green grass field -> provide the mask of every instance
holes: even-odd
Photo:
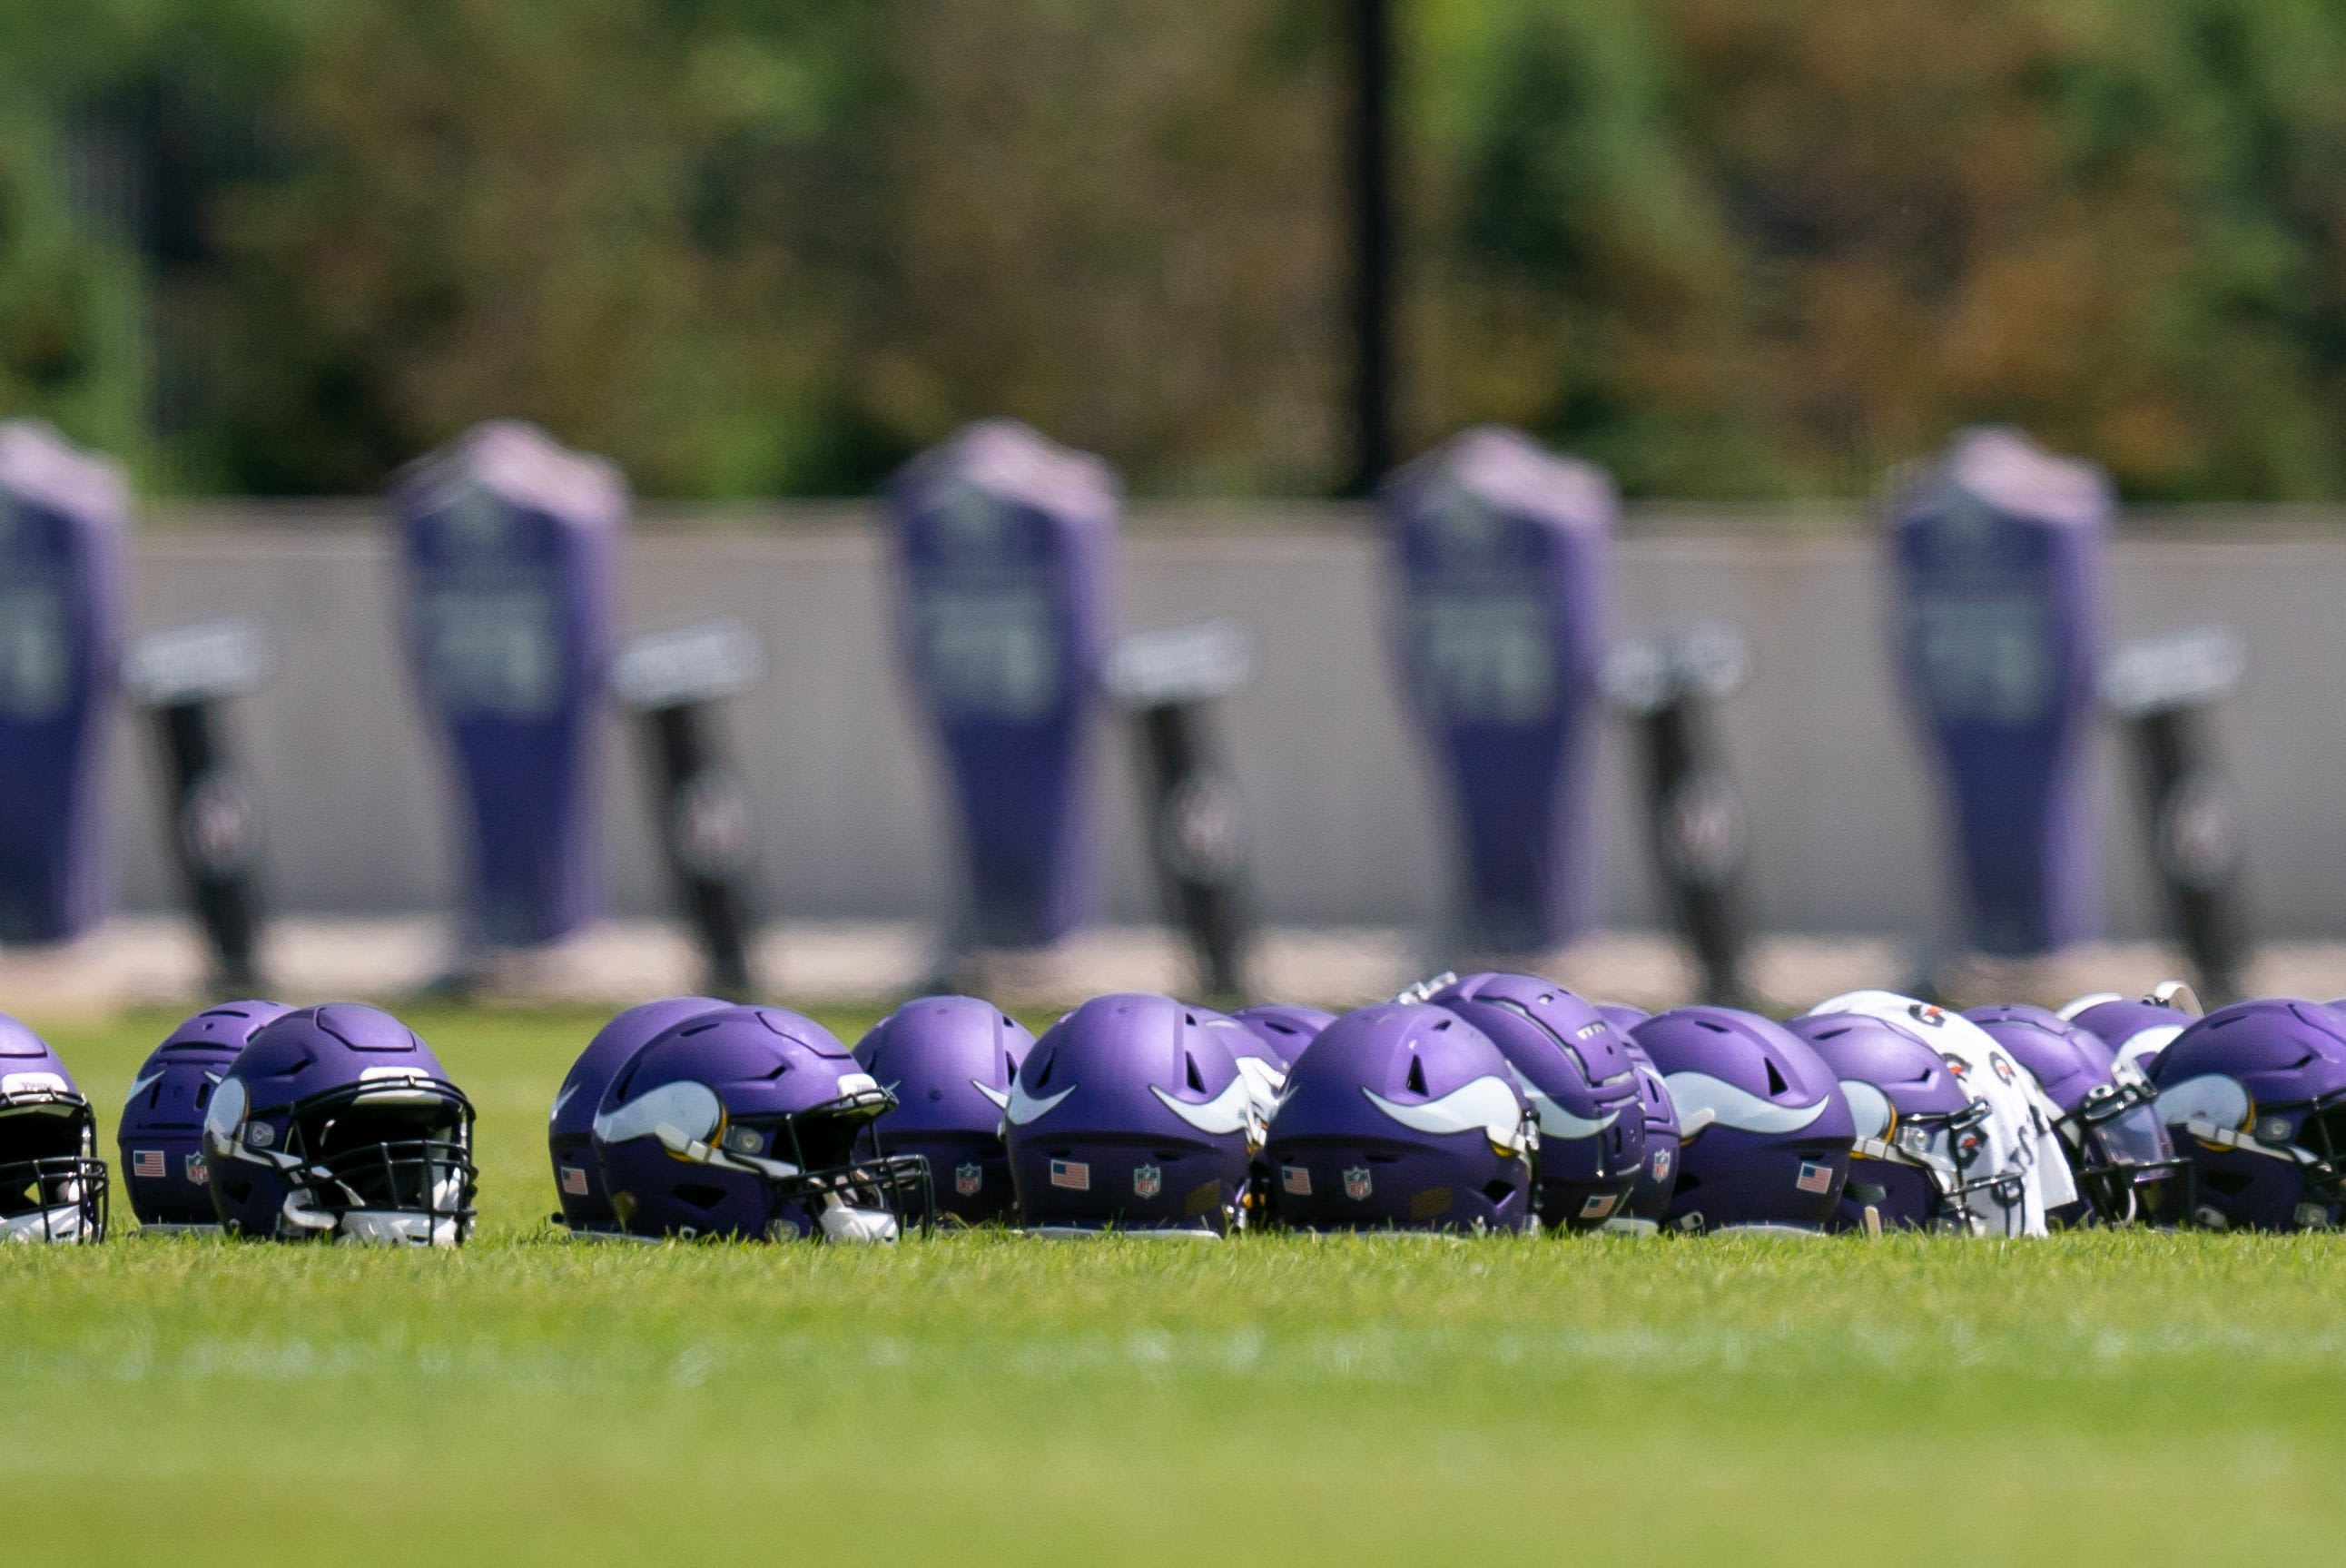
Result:
[[[451,1256],[139,1239],[128,1223],[104,1248],[0,1253],[0,1436],[16,1502],[0,1531],[0,1563],[1149,1563],[1831,1562],[2159,1563],[2279,1556],[2326,1562],[2346,1527],[2346,1239],[2078,1235],[2048,1242],[1239,1240],[1214,1247],[1128,1240],[1067,1246],[971,1235],[882,1252],[753,1246],[582,1247],[552,1238],[542,1122],[553,1087],[597,1019],[537,1013],[419,1011],[410,1015],[480,1105],[484,1225],[474,1246]],[[51,1030],[87,1088],[109,1112],[167,1018]]]

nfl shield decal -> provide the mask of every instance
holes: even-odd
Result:
[[[1653,1179],[1658,1182],[1668,1181],[1674,1165],[1673,1151],[1666,1147],[1656,1151],[1651,1161],[1651,1169]]]
[[[1347,1167],[1341,1172],[1344,1192],[1348,1199],[1360,1202],[1366,1199],[1373,1193],[1371,1169],[1364,1167]]]
[[[1133,1177],[1133,1189],[1136,1196],[1145,1199],[1153,1198],[1161,1191],[1161,1167],[1154,1165],[1141,1165],[1135,1167]]]
[[[188,1153],[184,1157],[184,1169],[186,1179],[192,1186],[209,1186],[209,1169],[207,1158],[201,1151]]]
[[[1091,1185],[1088,1163],[1053,1158],[1049,1165],[1049,1181],[1054,1186],[1088,1192]]]
[[[581,1167],[561,1167],[561,1189],[566,1195],[583,1196],[589,1190],[586,1172]]]
[[[960,1196],[966,1197],[977,1195],[981,1191],[983,1181],[983,1168],[978,1163],[957,1165],[954,1171],[955,1192]]]
[[[164,1178],[168,1168],[165,1153],[159,1150],[141,1150],[133,1152],[133,1174],[139,1178]]]
[[[1311,1174],[1308,1168],[1296,1166],[1281,1166],[1281,1179],[1283,1190],[1290,1195],[1301,1196],[1311,1196],[1312,1189]]]
[[[1833,1173],[1830,1166],[1802,1162],[1795,1185],[1798,1189],[1809,1193],[1822,1194],[1831,1190]]]

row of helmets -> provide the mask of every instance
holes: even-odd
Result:
[[[2321,1003],[2279,999],[2240,1003],[2201,1018],[2180,986],[2138,1000],[2093,994],[2059,1012],[2004,1005],[1956,1013],[1885,991],[1851,992],[1783,1023],[1735,1009],[1696,1005],[1655,1015],[1594,1004],[1535,975],[1443,976],[1344,1016],[1269,1003],[1226,1015],[1161,995],[1101,995],[1066,1013],[1038,1039],[988,1001],[930,996],[900,1006],[851,1050],[811,1019],[691,997],[636,1007],[607,1024],[578,1060],[556,1098],[548,1137],[563,1227],[575,1236],[894,1238],[903,1225],[1009,1223],[1045,1237],[1119,1230],[1208,1237],[1262,1225],[1309,1231],[1913,1230],[1976,1235],[2042,1235],[2054,1227],[2131,1223],[2292,1228],[2335,1226],[2346,1192],[2346,1016]]]
[[[1718,1006],[1646,1013],[1593,1004],[1537,976],[1441,977],[1341,1019],[1308,1008],[1263,1004],[1228,1016],[1159,995],[1102,995],[1066,1014],[1038,1039],[986,1001],[930,996],[900,1006],[851,1050],[816,1022],[781,1009],[681,997],[628,1009],[594,1036],[558,1091],[548,1134],[562,1226],[574,1237],[895,1239],[904,1227],[1010,1221],[1040,1235],[1124,1230],[1210,1236],[1263,1225],[1306,1230],[1912,1230],[2012,1236],[2087,1223],[2327,1229],[2346,1205],[2346,1017],[2333,1004],[2267,998],[2196,1016],[2186,994],[2085,996],[2059,1013],[2007,1005],[1956,1013],[1878,990],[1836,997],[1786,1023]],[[471,1104],[415,1033],[374,1007],[240,1002],[205,1010],[174,1030],[140,1069],[117,1128],[131,1207],[144,1227],[446,1247],[472,1235],[477,1183]],[[111,1189],[92,1108],[55,1052],[22,1023],[0,1019],[0,1234],[22,1240],[102,1240]]]

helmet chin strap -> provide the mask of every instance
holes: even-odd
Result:
[[[894,1243],[898,1238],[900,1227],[894,1215],[884,1209],[862,1208],[846,1204],[837,1194],[827,1194],[819,1221],[826,1241],[868,1245]]]

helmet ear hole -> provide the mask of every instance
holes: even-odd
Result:
[[[673,1188],[673,1195],[678,1201],[704,1211],[711,1209],[723,1201],[726,1195],[723,1189],[714,1186],[699,1184],[684,1184]]]
[[[1514,1194],[1515,1190],[1512,1183],[1494,1179],[1484,1185],[1484,1193],[1487,1199],[1495,1205],[1504,1202]]]

